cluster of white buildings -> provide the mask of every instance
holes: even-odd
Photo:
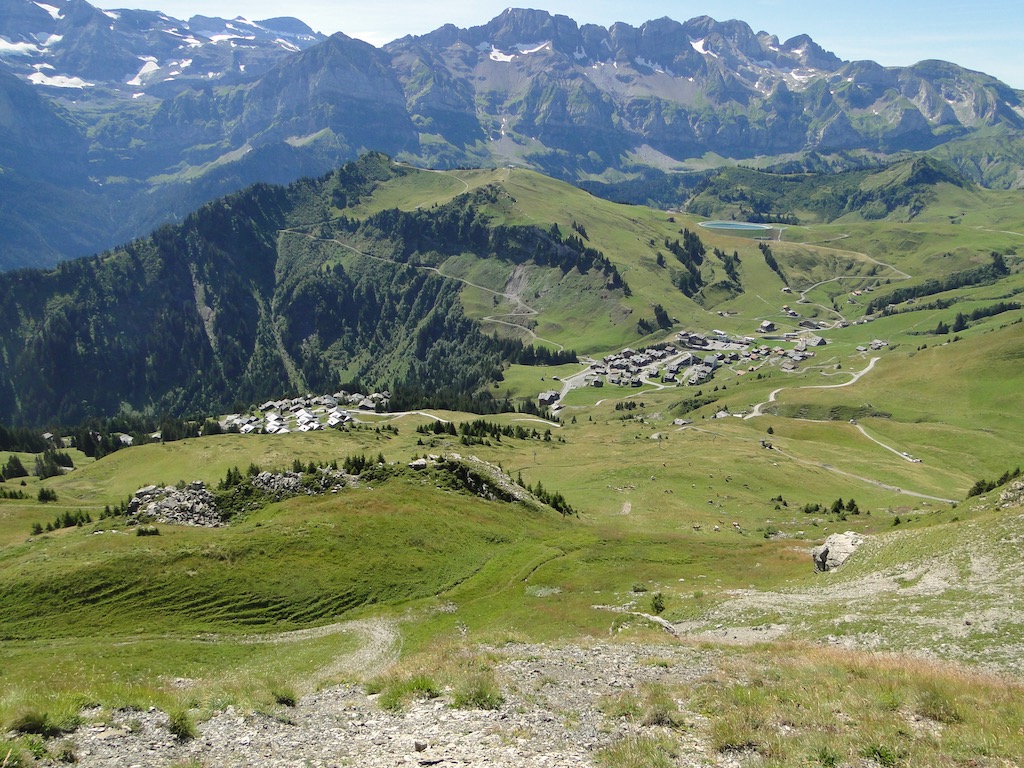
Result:
[[[351,410],[372,411],[386,408],[390,399],[390,392],[374,393],[368,396],[358,393],[338,392],[332,395],[308,395],[297,398],[268,401],[259,406],[260,415],[242,414],[230,414],[220,421],[222,429],[229,430],[236,429],[243,434],[257,433],[272,434],[287,434],[293,432],[306,432],[338,427],[355,420]]]

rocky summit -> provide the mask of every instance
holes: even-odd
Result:
[[[18,108],[0,112],[0,187],[13,202],[0,224],[7,246],[0,268],[43,264],[109,247],[253,181],[285,182],[322,173],[370,149],[433,168],[519,164],[566,180],[687,169],[687,161],[713,153],[729,159],[776,158],[791,164],[805,155],[839,154],[848,166],[862,155],[885,158],[906,152],[937,152],[973,181],[1003,187],[1018,185],[1023,161],[1016,138],[1024,128],[1022,94],[984,74],[938,60],[891,68],[868,61],[847,61],[801,34],[786,40],[738,21],[656,19],[636,27],[621,22],[606,28],[538,10],[510,9],[483,25],[464,29],[449,25],[378,48],[338,32],[326,38],[296,19],[230,20],[201,16],[182,21],[154,11],[101,10],[82,0],[39,5],[28,0],[4,0],[0,6],[0,100]]]

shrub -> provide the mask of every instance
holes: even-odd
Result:
[[[199,734],[194,721],[192,717],[186,709],[177,709],[172,711],[168,712],[168,728],[172,735],[182,741],[188,741],[196,738]]]
[[[150,525],[143,525],[136,528],[136,536],[155,536],[160,535],[160,531],[156,526]]]
[[[653,594],[651,600],[651,609],[654,614],[659,615],[665,610],[665,602],[664,595],[660,591]]]
[[[677,764],[678,747],[671,739],[660,735],[633,735],[622,738],[599,751],[596,755],[599,764],[608,768],[671,768]]]
[[[298,697],[295,691],[289,687],[285,686],[275,686],[271,688],[271,693],[276,703],[284,706],[295,707],[298,702]]]
[[[384,709],[393,711],[402,709],[408,700],[418,698],[435,698],[440,695],[441,690],[433,678],[425,674],[420,673],[404,678],[391,678],[390,680],[376,681],[367,687],[368,692],[380,692],[378,703]]]
[[[472,709],[497,710],[504,702],[504,698],[500,692],[492,671],[487,668],[476,672],[458,683],[453,693],[453,706],[462,709]]]
[[[8,729],[23,734],[37,735],[49,738],[59,736],[62,731],[48,713],[32,708],[26,708],[14,715],[8,722]]]

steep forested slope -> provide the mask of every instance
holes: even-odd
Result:
[[[369,155],[326,176],[285,187],[259,185],[202,207],[177,226],[164,226],[149,236],[95,257],[63,263],[51,271],[27,270],[0,275],[0,354],[4,363],[0,377],[0,422],[35,423],[52,420],[73,422],[126,409],[183,414],[204,412],[289,391],[332,390],[351,380],[399,389],[407,400],[422,396],[468,398],[484,383],[500,377],[503,363],[521,356],[522,343],[489,335],[463,313],[459,298],[460,284],[424,268],[450,253],[471,252],[521,262],[529,259],[595,273],[613,289],[623,285],[615,269],[599,253],[537,227],[492,227],[477,205],[483,201],[467,194],[430,211],[385,211],[362,221],[334,215],[357,202],[380,181],[406,172],[381,155]],[[335,234],[359,247],[340,247]]]

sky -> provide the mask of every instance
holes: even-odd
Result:
[[[693,0],[687,3],[664,0],[551,0],[521,3],[520,7],[531,7],[569,16],[580,24],[593,23],[606,27],[619,20],[637,26],[645,21],[666,16],[681,21],[706,14],[720,21],[735,18],[746,22],[756,31],[767,31],[783,40],[806,33],[825,49],[846,60],[870,59],[887,66],[909,65],[925,59],[941,59],[990,74],[1019,89],[1024,89],[1024,8],[1019,0],[929,0],[846,0],[842,3],[819,0]],[[240,15],[252,20],[282,16],[296,16],[318,31],[329,34],[339,31],[378,46],[409,34],[421,35],[449,22],[461,27],[482,25],[508,7],[509,0],[239,0],[120,0],[124,7],[155,9],[184,20],[196,14],[234,18]],[[95,6],[108,7],[104,0],[91,0]]]

